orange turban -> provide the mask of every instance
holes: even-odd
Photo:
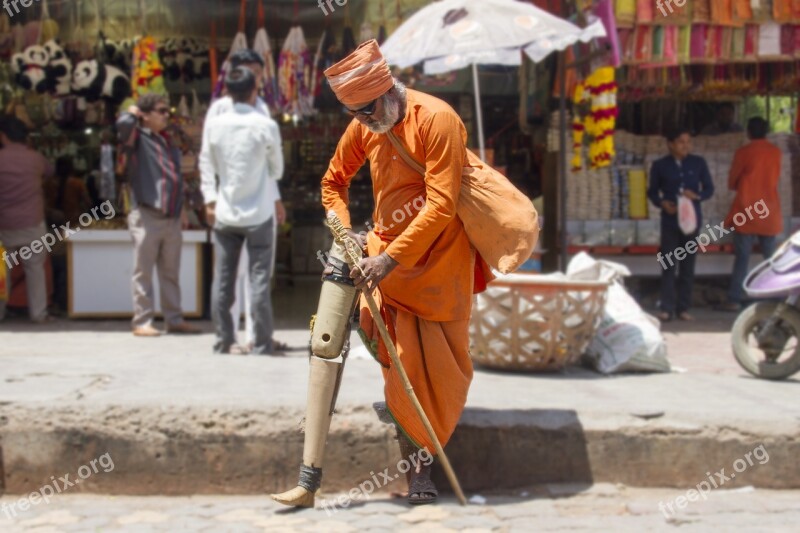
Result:
[[[377,99],[391,89],[394,83],[389,67],[379,48],[377,41],[373,39],[362,44],[346,58],[329,68],[324,72],[338,100],[347,106],[353,106],[359,104],[365,104]]]

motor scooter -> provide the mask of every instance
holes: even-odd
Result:
[[[732,328],[732,343],[734,354],[739,364],[748,372],[759,378],[775,380],[784,379],[800,371],[800,293],[800,230],[780,246],[770,259],[762,263],[750,272],[744,283],[744,289],[751,298],[763,300],[745,308],[737,318]]]

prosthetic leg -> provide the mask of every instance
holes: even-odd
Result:
[[[349,335],[353,315],[357,301],[358,291],[350,278],[350,269],[345,260],[345,251],[340,245],[334,244],[328,257],[328,271],[332,267],[334,272],[324,277],[317,314],[312,320],[312,333],[310,347],[310,370],[305,429],[303,463],[300,468],[298,487],[284,493],[270,495],[274,500],[285,505],[300,507],[313,507],[316,493],[321,483],[325,447],[341,379],[345,360],[349,352]]]

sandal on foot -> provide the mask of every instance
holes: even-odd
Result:
[[[290,351],[290,348],[288,344],[273,339],[273,351],[276,352],[283,352]]]
[[[672,316],[671,313],[665,311],[661,311],[656,314],[656,318],[661,322],[668,322],[672,320]]]
[[[684,321],[689,322],[694,321],[694,317],[687,312],[682,312],[678,314],[678,318],[682,321]]]
[[[251,350],[247,347],[243,347],[239,345],[232,345],[229,349],[227,353],[231,355],[239,355],[243,356],[249,354]]]
[[[410,505],[422,505],[435,503],[438,498],[438,491],[433,483],[428,477],[418,476],[412,480],[407,500]]]

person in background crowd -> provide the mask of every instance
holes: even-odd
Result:
[[[728,302],[718,307],[719,310],[736,312],[741,310],[744,295],[743,284],[748,272],[749,261],[754,242],[758,241],[764,258],[769,260],[776,248],[776,237],[784,230],[778,186],[780,177],[782,153],[779,148],[766,140],[769,124],[764,118],[757,117],[749,119],[747,129],[750,143],[737,150],[730,171],[728,185],[730,190],[737,192],[723,227],[733,227],[735,216],[740,213],[744,214],[755,209],[758,216],[748,216],[745,223],[737,227],[733,235],[735,255],[735,261],[728,296]]]
[[[234,322],[231,313],[239,262],[243,245],[247,246],[253,320],[255,331],[253,353],[259,355],[276,355],[277,351],[273,343],[273,318],[270,291],[272,263],[275,243],[273,228],[278,205],[277,182],[283,176],[284,164],[280,133],[277,124],[270,118],[257,110],[257,82],[252,70],[239,66],[226,76],[226,88],[234,103],[233,111],[211,118],[205,126],[202,151],[207,165],[203,165],[202,188],[207,208],[207,219],[214,227],[216,259],[212,311],[217,331],[216,353],[246,354],[249,350],[236,345]]]
[[[86,184],[83,179],[76,174],[71,158],[68,156],[62,156],[56,162],[57,194],[55,200],[56,207],[62,211],[64,216],[64,222],[69,221],[73,227],[79,225],[79,216],[91,208],[92,204]]]
[[[264,59],[258,53],[251,49],[243,49],[233,53],[230,58],[231,69],[244,67],[253,72],[260,92],[263,80]],[[279,187],[270,187],[270,198],[266,201],[271,205],[275,204],[274,242],[277,238],[277,229],[285,223],[287,218],[286,210],[282,201]],[[252,318],[253,313],[250,305],[252,297],[245,294],[241,303],[246,315],[246,325],[248,344],[243,351],[252,352],[254,348],[255,328]],[[213,102],[206,115],[206,124],[213,118],[233,111],[235,104],[230,95],[226,95]],[[209,157],[209,152],[201,152],[199,162],[201,174],[211,172]],[[246,292],[250,286],[248,268],[241,270],[236,282],[236,286],[244,286]],[[258,112],[272,121],[269,108],[262,98],[257,97],[255,108]],[[273,338],[273,349],[277,351],[284,351],[288,349],[287,345]],[[248,264],[247,248],[243,247],[240,262]],[[273,245],[273,254],[272,265],[274,266],[276,249]],[[281,135],[276,123],[274,127],[277,136]],[[235,318],[237,325],[239,317]]]
[[[734,121],[736,107],[731,103],[727,102],[719,105],[717,109],[715,121],[704,128],[701,135],[708,135],[713,136],[732,133],[739,133],[743,131],[742,126]]]
[[[129,156],[127,171],[132,193],[132,202],[135,207],[128,216],[128,224],[134,244],[134,268],[132,284],[134,308],[132,327],[134,336],[155,337],[162,333],[153,326],[154,314],[152,272],[157,267],[160,286],[160,300],[167,333],[192,334],[201,332],[183,320],[179,279],[182,239],[182,219],[184,186],[180,166],[180,154],[164,134],[169,122],[170,110],[166,97],[154,93],[141,96],[137,104],[121,115],[117,122],[118,138]]]
[[[0,214],[0,239],[6,250],[6,255],[0,259],[12,268],[21,264],[24,269],[30,320],[36,323],[47,323],[50,318],[47,311],[47,291],[45,275],[45,262],[48,254],[42,249],[42,238],[47,232],[45,216],[44,181],[52,177],[54,169],[45,157],[27,146],[28,130],[20,120],[14,117],[2,117],[0,121]],[[5,317],[6,301],[0,301],[0,321]]]
[[[55,178],[45,183],[47,224],[49,229],[54,223],[57,227],[69,223],[71,228],[75,228],[80,225],[79,219],[81,214],[88,212],[91,208],[92,203],[84,181],[76,172],[70,155],[57,158],[55,169]],[[54,313],[67,311],[68,302],[67,253],[67,246],[65,241],[59,239],[53,247],[50,255],[52,264],[53,292]]]
[[[680,228],[677,214],[677,202],[680,194],[693,201],[697,215],[697,228],[702,227],[702,211],[700,202],[710,199],[714,192],[714,187],[707,163],[702,157],[691,155],[691,139],[689,131],[684,128],[679,128],[667,133],[666,138],[670,154],[654,162],[650,174],[648,197],[655,206],[661,209],[661,254],[667,259],[661,264],[664,268],[661,285],[660,311],[657,316],[662,321],[670,321],[674,315],[682,320],[689,321],[693,319],[688,312],[691,306],[696,254],[688,254],[681,260],[673,259],[674,252],[696,238],[699,232],[688,235],[684,234]]]

